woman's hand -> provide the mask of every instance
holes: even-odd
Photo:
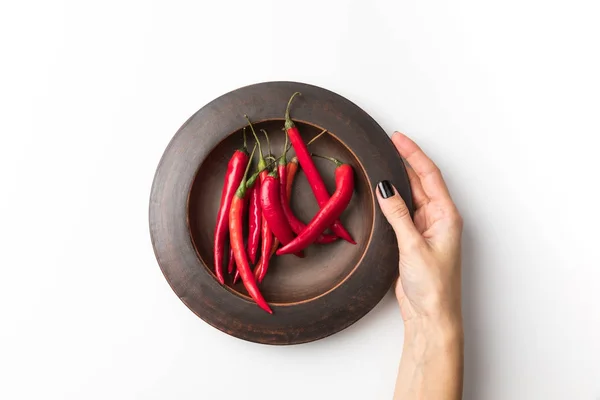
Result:
[[[462,324],[461,301],[461,247],[462,219],[451,198],[440,171],[437,167],[413,141],[404,135],[397,132],[392,136],[392,141],[402,157],[406,160],[415,209],[414,222],[405,203],[388,181],[378,183],[377,195],[382,211],[395,231],[399,249],[399,277],[395,290],[405,324],[405,345],[396,388],[396,396],[404,398],[425,398],[448,399],[460,398],[462,387]]]
[[[411,139],[397,132],[391,138],[401,156],[406,160],[415,210],[413,222],[405,203],[394,188],[385,180],[378,185],[378,197],[381,209],[396,233],[400,256],[399,270],[400,276],[396,286],[396,294],[403,318],[406,322],[419,318],[460,317],[460,299],[461,289],[460,269],[461,259],[460,255],[462,224],[462,219],[452,200],[439,170],[436,166]]]

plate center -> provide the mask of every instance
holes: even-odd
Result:
[[[267,275],[259,288],[268,302],[289,305],[314,299],[334,289],[350,276],[360,262],[367,248],[373,229],[374,209],[373,194],[370,183],[359,161],[353,152],[335,137],[335,132],[328,132],[308,147],[311,152],[336,158],[352,165],[355,173],[355,189],[351,202],[341,218],[343,224],[356,241],[356,246],[342,240],[326,245],[312,245],[305,250],[305,259],[290,255],[272,257]],[[198,256],[209,271],[214,274],[213,244],[215,223],[228,162],[234,151],[243,146],[242,131],[238,130],[228,136],[213,149],[199,168],[191,187],[188,210],[190,235]],[[291,205],[297,217],[307,224],[319,209],[309,184],[300,167],[294,183],[291,199]],[[260,129],[265,129],[269,134],[272,152],[275,157],[281,156],[284,143],[283,120],[269,120],[254,124],[261,141],[264,156],[268,154],[268,146]],[[335,165],[327,160],[314,158],[315,163],[330,193],[335,191]],[[321,132],[321,128],[306,123],[296,122],[303,139],[307,142]],[[247,292],[240,282],[233,286],[231,276],[226,282],[236,294],[247,297]],[[247,128],[248,148],[252,148],[255,139]],[[295,154],[292,148],[288,153],[289,161]],[[250,172],[256,171],[256,160]],[[225,264],[229,253],[227,245]]]

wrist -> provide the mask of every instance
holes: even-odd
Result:
[[[462,319],[460,315],[455,316],[446,315],[434,317],[417,317],[405,322],[404,346],[405,350],[410,349],[415,356],[426,356],[430,350],[449,352],[456,352],[462,353],[464,337]]]
[[[463,361],[463,332],[462,321],[460,317],[447,316],[443,318],[419,317],[411,319],[405,323],[405,335],[403,351],[398,376],[395,398],[460,399],[462,391]]]

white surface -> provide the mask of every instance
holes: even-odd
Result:
[[[344,95],[364,108],[389,132],[398,129],[412,135],[441,167],[465,219],[464,250],[464,303],[466,326],[465,399],[600,399],[600,283],[598,163],[600,97],[597,1],[430,1],[282,1],[161,2],[4,1],[0,7],[0,151],[2,274],[0,281],[0,399],[390,399],[404,331],[392,294],[353,327],[328,339],[295,347],[269,347],[243,342],[218,332],[193,315],[170,290],[155,261],[148,234],[147,203],[154,170],[169,139],[191,114],[217,96],[243,85],[268,80],[296,80],[320,85]]]

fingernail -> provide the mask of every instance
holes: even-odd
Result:
[[[378,183],[377,187],[381,195],[384,199],[386,199],[394,195],[394,191],[393,187],[389,181],[385,180],[383,180]]]

